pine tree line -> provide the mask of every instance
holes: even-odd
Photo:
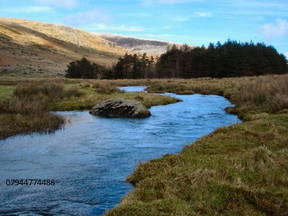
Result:
[[[73,62],[68,66],[67,77],[77,78],[96,78],[119,79],[165,78],[186,78],[209,77],[221,78],[222,77],[232,77],[249,76],[271,74],[282,74],[288,72],[287,60],[285,56],[278,53],[276,49],[271,46],[267,46],[263,43],[254,44],[253,42],[247,43],[242,43],[229,40],[223,44],[219,42],[215,44],[210,44],[207,48],[203,47],[192,48],[186,45],[180,47],[172,46],[163,54],[159,58],[149,57],[145,54],[141,55],[133,54],[126,54],[120,58],[116,65],[112,69],[108,69],[90,62],[85,58],[80,61]]]
[[[111,73],[110,78],[115,79],[135,79],[152,78],[155,76],[155,72],[156,60],[153,56],[150,57],[149,58],[145,52],[143,55],[131,54],[125,54],[123,57],[119,58],[119,60],[112,70],[112,75]]]
[[[92,79],[99,79],[106,78],[107,74],[109,74],[109,69],[95,63],[91,63],[87,58],[84,57],[80,60],[74,61],[68,64],[65,77],[66,76],[68,78],[73,78]]]
[[[191,48],[186,45],[179,48],[174,46],[161,56],[157,64],[157,73],[159,78],[170,78],[177,77],[184,78],[207,77],[215,77],[219,78],[224,77],[233,77],[246,76],[270,74],[280,74],[288,72],[287,61],[284,55],[279,54],[276,49],[271,46],[266,46],[265,44],[261,43],[254,44],[253,42],[247,43],[240,43],[236,41],[231,41],[229,40],[223,44],[219,42],[216,44],[210,44],[207,48],[203,47],[195,48]]]

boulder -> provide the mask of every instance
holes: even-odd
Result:
[[[90,112],[90,114],[91,114],[103,117],[115,118],[119,118],[123,117],[128,118],[143,118],[151,116],[150,112],[144,105],[137,101],[132,100],[122,99],[118,98],[120,99],[111,99],[95,105]]]

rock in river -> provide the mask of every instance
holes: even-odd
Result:
[[[150,112],[144,105],[137,101],[124,99],[110,99],[94,106],[90,112],[90,114],[91,114],[103,117],[116,118],[124,117],[133,118],[143,118],[151,116]]]

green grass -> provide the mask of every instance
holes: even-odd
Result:
[[[63,111],[72,110],[86,110],[90,109],[96,104],[103,101],[110,99],[117,98],[121,98],[135,100],[140,101],[145,107],[150,108],[151,106],[160,105],[164,105],[179,102],[179,100],[178,99],[166,96],[149,94],[147,93],[115,93],[107,95],[103,94],[96,93],[92,94],[89,94],[83,97],[66,99],[67,100],[59,100],[54,103],[50,103],[50,110],[58,111],[63,110]]]
[[[6,99],[12,96],[13,94],[13,90],[14,92],[15,87],[11,86],[1,86],[0,84],[0,100],[2,99]]]
[[[79,84],[68,84],[64,85],[75,88],[82,92],[83,92],[83,96],[79,97],[72,97],[62,100],[58,100],[54,102],[49,105],[50,109],[55,111],[79,110],[87,110],[91,109],[94,105],[98,103],[109,99],[118,98],[122,98],[127,99],[136,100],[140,102],[145,106],[149,108],[156,105],[164,105],[179,102],[180,100],[172,97],[160,95],[151,94],[147,93],[125,93],[114,87],[116,86],[104,82],[104,84],[92,83],[87,83],[83,82]]]
[[[241,123],[217,130],[213,133],[184,148],[180,155],[167,155],[162,158],[140,164],[133,174],[126,179],[136,187],[122,202],[119,206],[110,211],[105,215],[131,215],[136,216],[181,215],[286,215],[288,211],[288,174],[287,170],[288,158],[288,114],[269,115],[263,119]]]
[[[64,124],[64,120],[62,117],[53,114],[49,112],[49,105],[51,102],[63,99],[75,97],[79,97],[83,94],[76,89],[70,88],[65,90],[62,85],[49,82],[42,82],[36,83],[19,84],[16,88],[13,86],[8,86],[2,87],[3,96],[0,100],[0,139],[22,133],[39,132],[50,132],[59,128]]]
[[[13,114],[1,113],[0,116],[0,139],[3,139],[8,137],[11,136],[19,134],[36,132],[45,133],[53,132],[54,130],[58,129],[65,123],[63,119],[59,116],[52,114],[48,113],[40,114],[42,115],[26,114]]]

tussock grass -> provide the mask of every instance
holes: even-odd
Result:
[[[220,129],[211,134],[184,148],[180,155],[167,155],[161,158],[140,164],[133,174],[126,179],[135,186],[135,190],[127,196],[118,207],[106,213],[106,215],[133,215],[138,216],[174,215],[287,215],[288,205],[288,175],[287,171],[288,157],[288,117],[285,113],[276,115],[271,115],[267,118],[243,123]]]
[[[64,123],[64,121],[60,116],[46,112],[47,113],[42,113],[38,115],[32,114],[13,114],[1,113],[0,116],[0,139],[1,139],[18,134],[36,132],[47,133],[52,132],[57,129],[61,127]]]
[[[95,82],[92,87],[95,89],[96,93],[103,94],[107,94],[118,93],[122,92],[122,91],[110,83],[111,82],[105,81],[101,81],[103,82]]]
[[[49,132],[59,128],[64,124],[64,120],[60,116],[53,114],[49,113],[49,103],[65,98],[78,97],[84,94],[77,89],[69,88],[66,91],[62,85],[51,83],[39,83],[22,84],[16,87],[11,97],[0,100],[0,138],[3,138],[21,133],[36,132]]]
[[[52,99],[60,99],[74,97],[78,97],[82,95],[83,93],[79,91],[76,88],[64,89],[64,85],[52,83],[48,82],[49,83],[31,83],[17,86],[17,87],[14,92],[14,96],[19,97],[17,98],[26,97],[34,97],[32,96],[46,97]]]
[[[18,114],[18,113],[26,115],[27,114],[40,114],[48,111],[47,104],[46,106],[46,101],[42,98],[32,98],[26,97],[20,98],[15,96],[8,99],[0,101],[0,113]]]
[[[0,85],[0,100],[3,99],[5,99],[11,97],[13,94],[13,90],[14,92],[15,87],[11,86],[4,86]]]
[[[267,112],[274,113],[286,108],[288,108],[288,76],[287,75],[283,76],[272,76],[260,77],[257,79],[247,80],[247,84],[245,85],[238,84],[237,90],[233,93],[231,97],[233,101],[244,106],[253,106],[262,109]]]

